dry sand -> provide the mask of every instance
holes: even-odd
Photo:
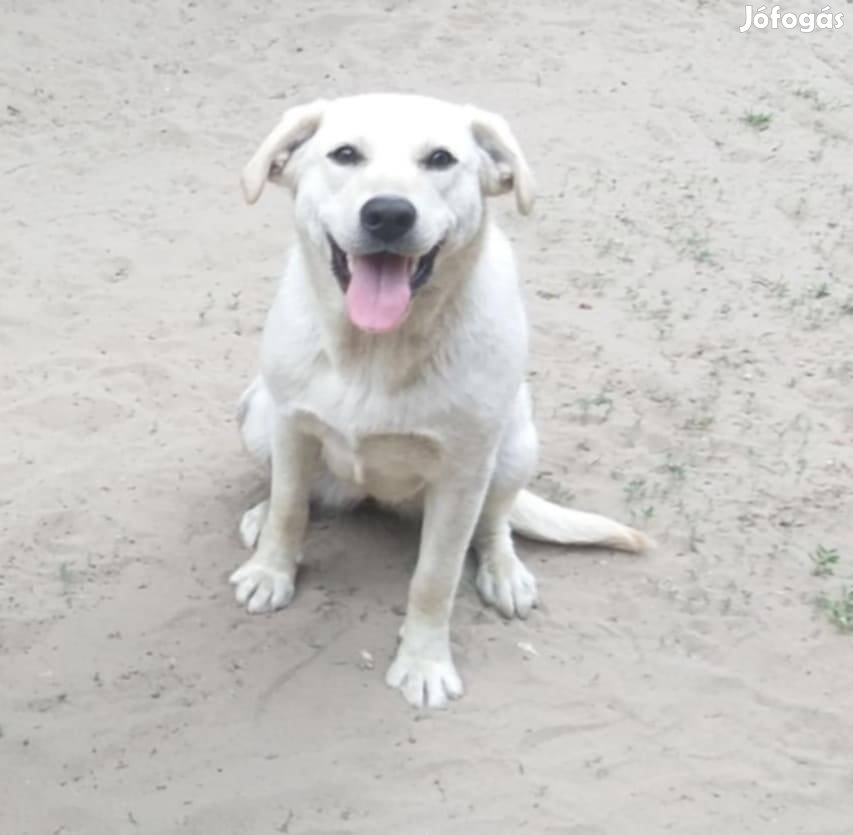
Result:
[[[853,232],[853,5],[842,31],[738,33],[744,6],[726,2],[523,2],[346,3],[7,2],[0,37],[2,345],[0,759],[0,832],[6,835],[349,833],[556,833],[578,835],[749,833],[848,835],[853,831],[853,638],[838,631],[813,601],[853,581]],[[253,619],[236,607],[225,577],[243,557],[236,535],[237,517],[263,490],[262,477],[239,448],[232,403],[254,370],[260,330],[290,232],[286,196],[276,191],[251,211],[241,204],[236,173],[287,102],[388,87],[477,102],[509,116],[543,187],[537,214],[522,223],[505,200],[497,210],[520,249],[535,334],[530,367],[542,440],[540,491],[645,526],[661,544],[648,558],[521,545],[543,591],[544,607],[527,623],[506,623],[480,605],[468,574],[454,616],[454,646],[468,696],[446,713],[418,717],[383,682],[415,553],[415,532],[400,522],[367,514],[317,522],[297,599],[286,612]],[[809,557],[820,544],[842,554],[833,576],[815,577]],[[769,113],[766,130],[741,118]]]

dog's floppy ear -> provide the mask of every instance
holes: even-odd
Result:
[[[507,123],[501,116],[469,106],[471,129],[475,140],[482,152],[481,180],[484,192],[489,195],[499,195],[512,190],[515,194],[518,210],[523,214],[528,214],[533,207],[535,187],[532,175],[519,145]]]
[[[255,203],[261,195],[267,180],[279,181],[289,158],[296,149],[310,138],[316,132],[328,103],[321,99],[308,104],[299,105],[289,109],[284,113],[279,123],[264,140],[242,172],[241,183],[243,194],[249,204]]]

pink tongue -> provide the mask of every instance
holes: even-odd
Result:
[[[365,256],[349,256],[350,280],[346,294],[346,304],[350,321],[357,327],[363,330],[378,332],[390,331],[397,327],[404,319],[411,297],[409,269],[409,259],[389,253],[378,253]]]

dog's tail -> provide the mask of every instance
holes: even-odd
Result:
[[[512,530],[529,539],[556,544],[600,545],[635,553],[645,551],[653,546],[653,542],[642,533],[603,516],[574,510],[557,505],[523,489],[519,494],[510,514],[510,523]]]

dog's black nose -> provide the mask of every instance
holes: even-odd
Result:
[[[414,205],[409,201],[402,197],[384,195],[371,198],[362,207],[360,214],[361,223],[363,228],[376,238],[385,243],[390,243],[400,238],[413,228],[417,214]]]

